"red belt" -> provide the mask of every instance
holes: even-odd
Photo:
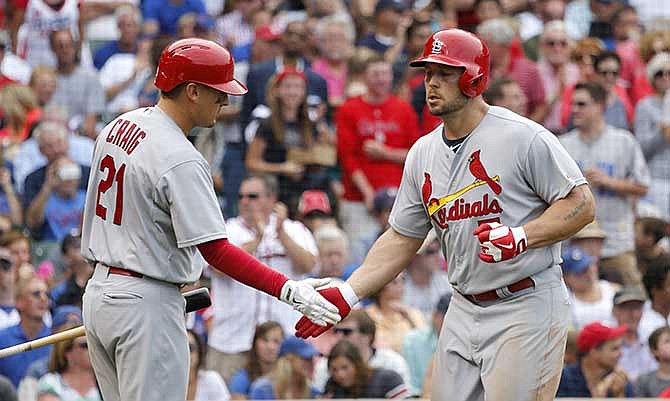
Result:
[[[129,270],[117,267],[108,266],[108,273],[110,274],[114,274],[133,277],[139,278],[143,278],[144,277],[142,274]]]
[[[472,301],[479,302],[484,302],[493,301],[505,298],[505,296],[500,296],[496,290],[492,290],[477,294],[466,295],[464,296]],[[527,277],[506,287],[503,287],[503,291],[505,290],[510,293],[514,293],[534,286],[534,282],[531,278]]]

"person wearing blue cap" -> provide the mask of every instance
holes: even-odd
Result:
[[[267,376],[259,378],[252,384],[249,398],[256,400],[292,399],[307,399],[317,397],[320,393],[312,384],[312,377],[314,365],[314,357],[319,356],[320,352],[312,345],[303,339],[293,336],[288,336],[283,340],[279,353],[279,358],[273,371]]]
[[[580,329],[590,322],[597,321],[613,321],[612,308],[612,300],[615,293],[620,287],[616,284],[603,280],[598,280],[598,267],[595,259],[585,252],[582,248],[571,246],[564,249],[561,256],[563,261],[562,265],[564,280],[570,291],[572,324],[576,329]]]

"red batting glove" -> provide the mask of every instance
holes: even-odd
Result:
[[[478,256],[483,261],[489,263],[499,262],[513,258],[527,250],[527,238],[525,232],[522,227],[509,227],[494,222],[492,223],[484,223],[480,225],[474,230],[473,235],[477,236],[481,246],[481,250]]]
[[[325,299],[329,301],[337,307],[341,320],[344,320],[358,300],[357,296],[349,284],[345,282],[339,286],[323,289],[318,291]],[[319,326],[304,316],[295,325],[296,332],[295,336],[306,339],[310,337],[317,337],[332,327],[332,323],[325,326]]]

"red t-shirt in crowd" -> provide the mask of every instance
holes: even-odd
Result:
[[[338,154],[342,169],[342,180],[344,187],[344,198],[351,201],[362,201],[362,195],[355,186],[351,177],[353,173],[361,170],[374,190],[389,186],[398,187],[402,176],[403,165],[385,160],[373,160],[367,157],[363,150],[363,143],[368,140],[375,140],[381,142],[388,147],[398,149],[409,149],[420,135],[418,127],[418,118],[412,107],[407,103],[394,96],[390,96],[383,104],[367,104],[361,96],[347,100],[337,111],[335,121],[337,130]]]

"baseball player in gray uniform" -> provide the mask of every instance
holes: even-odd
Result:
[[[436,354],[432,399],[456,401],[492,400],[501,401],[553,400],[559,382],[568,327],[568,297],[560,269],[560,241],[572,235],[594,218],[594,200],[578,167],[552,134],[541,126],[506,109],[487,105],[481,97],[489,76],[489,52],[484,43],[471,33],[451,28],[434,33],[426,44],[423,56],[409,65],[425,68],[426,101],[431,113],[442,118],[443,124],[417,141],[408,154],[401,184],[389,221],[391,227],[375,243],[361,267],[343,285],[319,291],[338,307],[343,317],[359,299],[376,292],[405,268],[431,228],[436,231],[449,267],[448,274],[454,293],[441,333]],[[327,329],[302,318],[296,326],[298,336],[306,337],[318,335]]]
[[[234,62],[228,50],[213,42],[200,39],[184,39],[169,45],[162,53],[154,82],[161,92],[157,106],[140,109],[123,114],[103,129],[96,141],[83,221],[82,254],[95,265],[94,273],[85,290],[83,309],[90,358],[105,401],[184,401],[187,390],[189,355],[184,313],[186,304],[179,288],[198,279],[203,267],[197,252],[211,265],[239,281],[275,296],[299,310],[318,325],[339,322],[338,310],[315,291],[315,287],[325,284],[317,280],[293,281],[269,268],[227,241],[224,221],[215,196],[209,165],[185,137],[192,128],[198,126],[212,127],[222,107],[228,103],[228,95],[242,95],[248,90],[233,78]]]

